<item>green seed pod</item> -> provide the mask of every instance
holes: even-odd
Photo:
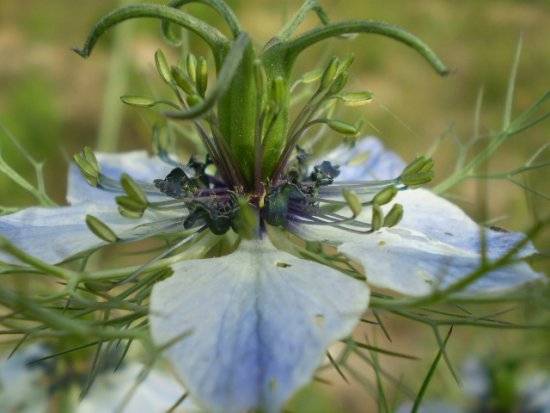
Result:
[[[163,80],[168,84],[172,84],[173,81],[171,75],[170,67],[168,63],[164,54],[161,49],[158,49],[155,54],[155,62],[157,70]]]
[[[196,74],[196,81],[197,91],[200,96],[204,97],[207,88],[208,80],[208,68],[206,59],[202,56],[200,56],[197,63]]]
[[[342,192],[344,198],[351,210],[353,214],[353,218],[357,217],[361,212],[362,208],[362,207],[361,203],[355,191],[345,189]]]
[[[120,178],[121,185],[128,196],[130,198],[141,205],[145,207],[148,203],[147,198],[143,190],[135,181],[132,177],[125,173],[123,173]]]
[[[372,210],[372,231],[376,231],[380,229],[382,227],[384,219],[384,215],[382,209],[377,205],[373,205]]]
[[[381,206],[381,205],[385,205],[392,201],[397,194],[398,192],[397,188],[395,186],[391,186],[385,188],[375,195],[372,201],[374,203],[373,204]]]
[[[192,54],[188,54],[186,57],[186,63],[187,73],[192,82],[195,83],[197,82],[196,75],[197,65],[197,61],[196,57]]]
[[[155,106],[156,101],[152,97],[139,95],[126,95],[120,97],[121,101],[126,104],[131,106],[147,108]]]
[[[349,136],[356,136],[359,134],[359,130],[353,125],[349,123],[343,121],[330,119],[326,122],[328,127],[335,131],[344,135]]]
[[[403,217],[403,208],[401,204],[394,204],[386,216],[384,217],[383,224],[384,227],[392,227],[396,225],[400,222]]]
[[[97,218],[91,215],[86,215],[85,222],[89,229],[93,233],[99,238],[109,243],[114,243],[119,239],[114,232],[105,224]]]
[[[320,86],[320,90],[326,89],[334,79],[337,74],[339,62],[338,58],[334,57],[333,57],[324,72],[321,78]]]
[[[186,74],[179,67],[173,66],[171,72],[172,76],[179,87],[187,94],[196,94],[195,86]]]

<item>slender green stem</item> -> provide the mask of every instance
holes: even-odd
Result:
[[[166,4],[168,7],[179,8],[187,4],[198,3],[209,6],[218,12],[224,18],[230,29],[234,37],[236,37],[241,33],[242,29],[240,22],[232,9],[228,5],[228,4],[221,0],[173,0]],[[173,40],[169,34],[169,23],[165,21],[162,24],[162,29],[165,36],[169,39]]]
[[[432,50],[422,41],[417,37],[401,28],[387,23],[369,20],[350,20],[330,24],[319,28],[314,29],[300,35],[287,43],[282,43],[280,47],[285,48],[288,52],[290,60],[293,61],[297,55],[309,47],[321,41],[344,34],[363,33],[380,35],[391,38],[411,47],[427,60],[436,71],[441,75],[449,74],[449,70]]]
[[[126,70],[126,65],[128,58],[127,51],[130,38],[133,31],[133,26],[129,24],[122,27],[115,33],[107,83],[103,100],[97,143],[97,151],[108,152],[116,151],[120,138],[120,129],[122,121],[123,107],[117,98],[125,93],[128,77]]]
[[[227,49],[229,41],[221,32],[214,27],[186,13],[168,6],[144,3],[135,5],[126,6],[115,10],[101,18],[94,26],[90,32],[83,48],[73,50],[83,57],[88,57],[91,53],[95,45],[101,36],[111,28],[124,21],[136,18],[155,18],[164,20],[181,26],[195,33],[207,43],[213,52],[216,63],[222,62],[224,51]]]
[[[329,20],[328,16],[323,8],[317,0],[307,0],[300,8],[290,21],[285,25],[277,35],[274,39],[281,41],[286,41],[290,37],[303,21],[306,17],[308,13],[312,11],[315,12],[322,24],[328,24]]]

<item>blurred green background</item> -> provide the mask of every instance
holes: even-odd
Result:
[[[375,94],[374,102],[359,112],[369,121],[364,133],[377,135],[407,160],[425,151],[451,126],[465,140],[471,132],[476,95],[482,86],[485,92],[482,123],[483,131],[497,130],[500,126],[509,73],[519,38],[523,35],[523,48],[516,87],[515,113],[519,114],[550,88],[550,2],[542,0],[426,0],[404,1],[378,0],[320,0],[333,19],[368,18],[387,21],[402,26],[426,41],[454,71],[452,75],[441,79],[411,50],[393,41],[373,36],[359,36],[352,42],[334,40],[315,47],[300,59],[296,74],[318,67],[320,55],[342,57],[348,50],[356,53],[349,87],[372,90]],[[0,121],[36,158],[45,162],[46,180],[50,193],[56,201],[63,202],[68,159],[85,145],[95,146],[100,133],[106,143],[118,141],[117,149],[149,148],[151,136],[149,119],[140,110],[124,107],[117,96],[161,89],[160,81],[154,74],[153,52],[160,46],[165,50],[157,23],[144,20],[123,25],[101,42],[89,60],[84,60],[69,50],[83,43],[88,30],[97,18],[121,3],[113,0],[94,1],[76,0],[0,0]],[[488,217],[500,219],[495,224],[510,230],[525,230],[539,218],[549,216],[549,201],[528,195],[508,182],[491,182],[488,186]],[[300,1],[229,0],[246,28],[261,45],[277,32],[285,18],[299,7]],[[514,138],[495,154],[488,167],[489,171],[500,172],[520,167],[539,148],[550,141],[550,121]],[[430,331],[396,323],[391,329],[400,337],[402,350],[431,357],[436,350]],[[355,387],[338,384],[334,399],[338,411],[369,412],[370,395],[358,397]],[[493,345],[507,350],[535,336],[521,333],[499,333],[497,339],[481,329],[486,338],[472,342],[472,349],[486,355]],[[477,182],[468,182],[451,190],[463,208],[479,220],[483,215]],[[0,206],[30,205],[34,200],[4,176],[0,176]],[[22,156],[4,136],[0,136],[0,150],[11,166],[32,181],[34,174]],[[435,154],[437,181],[452,171],[456,152],[452,142],[447,138]],[[524,181],[539,191],[549,193],[550,168],[527,174]],[[200,6],[191,6],[190,11],[226,29],[219,17]],[[415,370],[419,364],[388,362],[395,375]],[[548,230],[535,242],[541,250],[548,252],[550,234]],[[477,338],[476,331],[464,330],[462,341]],[[456,342],[450,346],[458,354],[467,352]],[[406,381],[416,390],[420,386],[421,377],[416,381]],[[299,411],[323,412],[322,407],[310,407]],[[311,16],[304,27],[312,27],[318,22]],[[550,161],[549,150],[541,155],[540,161]],[[114,58],[112,52],[117,35],[119,44]]]

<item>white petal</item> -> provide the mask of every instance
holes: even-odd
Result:
[[[183,262],[173,267],[175,275],[153,286],[150,318],[152,335],[157,345],[164,345],[187,331],[190,335],[177,341],[166,350],[166,355],[187,389],[211,413],[243,413],[259,408],[266,413],[278,413],[292,394],[310,381],[326,350],[331,343],[350,334],[361,315],[367,308],[369,292],[365,284],[350,278],[335,270],[298,258],[277,250],[267,241],[243,241],[236,252],[224,257]]]
[[[134,180],[152,184],[155,179],[163,178],[174,168],[158,158],[149,156],[146,151],[134,151],[125,153],[97,153],[96,156],[102,169],[102,173],[109,178],[118,181],[122,173],[126,173],[131,176]],[[104,190],[90,186],[82,176],[79,169],[76,164],[72,163],[69,170],[67,201],[71,204],[88,201],[97,202],[111,201],[114,197],[121,194],[108,192]]]
[[[105,373],[96,378],[89,393],[79,405],[76,413],[134,413],[138,412],[157,413],[164,413],[174,405],[185,392],[184,388],[176,381],[162,372],[157,370],[150,371],[143,382],[141,382],[132,394],[131,391],[144,367],[136,363],[131,363],[115,373]],[[173,413],[199,413],[198,408],[187,398]],[[131,397],[123,409],[119,411],[119,407],[130,393]]]
[[[357,141],[352,148],[342,146],[329,155],[326,159],[340,166],[340,174],[335,181],[354,181],[375,180],[392,179],[400,175],[406,164],[395,152],[385,149],[384,145],[378,138],[372,137],[366,137]]]
[[[89,214],[94,215],[109,226],[119,236],[133,235],[137,226],[160,218],[156,215],[146,215],[143,219],[137,220],[128,219],[121,216],[115,208],[88,203],[71,206],[53,208],[33,207],[8,215],[0,216],[0,234],[16,246],[29,254],[49,263],[55,263],[60,262],[77,253],[104,244],[100,239],[89,230],[85,222],[85,216]],[[15,263],[19,262],[10,255],[0,251],[0,261]]]

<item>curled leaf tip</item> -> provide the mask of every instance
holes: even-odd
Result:
[[[87,58],[89,57],[89,53],[83,48],[74,47],[70,49],[78,55],[83,58]]]

